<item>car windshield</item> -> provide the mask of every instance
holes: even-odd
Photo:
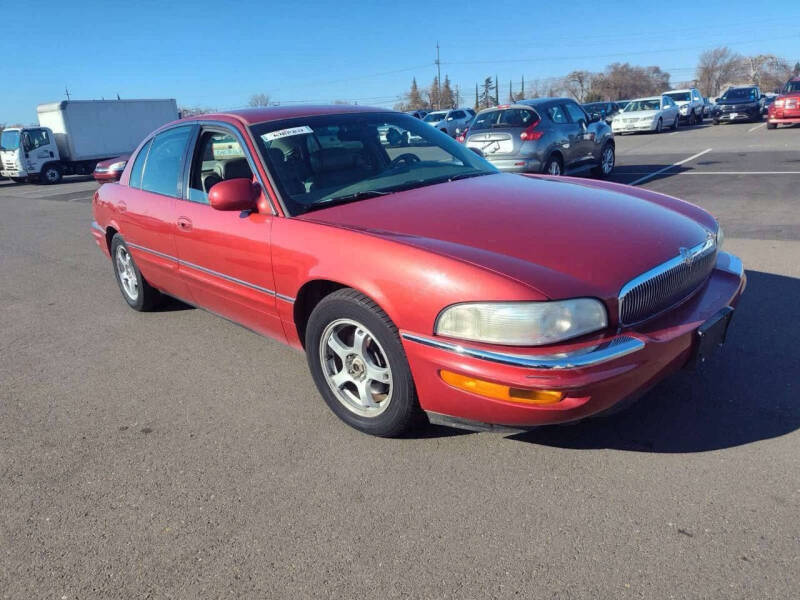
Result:
[[[480,113],[476,116],[470,128],[473,131],[492,128],[515,127],[527,127],[539,118],[537,113],[530,109],[509,108],[501,110],[493,110]]]
[[[642,99],[640,100],[636,100],[630,101],[624,109],[624,112],[631,112],[660,110],[660,99]]]
[[[251,127],[261,154],[276,182],[289,212],[294,215],[347,202],[351,202],[459,179],[498,173],[491,164],[451,138],[410,116],[398,113],[356,113],[323,115],[262,123]]]
[[[747,100],[752,101],[756,100],[756,92],[755,88],[731,88],[724,93],[721,100]]]
[[[607,105],[604,103],[592,103],[588,104],[584,104],[583,107],[586,111],[588,113],[605,111]]]
[[[424,118],[424,121],[429,123],[434,122],[438,122],[444,119],[447,113],[445,112],[436,112],[430,113]]]
[[[795,81],[789,81],[784,88],[783,93],[795,93],[800,92],[800,80]]]
[[[4,130],[0,136],[0,146],[5,150],[15,150],[19,148],[20,142],[20,130]]]
[[[669,93],[663,94],[671,98],[676,102],[681,101],[690,101],[691,97],[690,92],[671,92]]]

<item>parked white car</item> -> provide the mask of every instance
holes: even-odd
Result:
[[[612,122],[612,130],[614,134],[620,134],[647,131],[659,133],[666,127],[677,129],[679,125],[679,109],[675,102],[666,95],[631,100],[622,111],[616,114]]]
[[[454,137],[467,128],[469,124],[475,116],[475,111],[467,108],[461,109],[453,109],[429,112],[424,118],[423,121],[429,124],[447,134]]]
[[[690,88],[686,89],[672,90],[668,92],[662,94],[668,96],[678,105],[681,122],[684,121],[691,125],[698,123],[702,123],[704,115],[704,101],[702,96],[696,88]]]

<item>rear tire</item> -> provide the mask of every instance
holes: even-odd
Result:
[[[717,119],[712,119],[712,125],[716,126],[719,125],[720,121]]]
[[[128,305],[135,310],[142,312],[152,310],[163,298],[160,292],[151,286],[142,275],[121,235],[117,233],[113,237],[111,245],[111,255],[115,276],[123,296]]]
[[[364,433],[382,437],[395,437],[407,431],[422,414],[419,406],[413,378],[395,325],[377,304],[356,290],[345,288],[328,295],[319,302],[312,312],[306,328],[305,345],[309,367],[318,390],[329,407],[342,421]]]
[[[62,171],[58,164],[47,164],[40,173],[39,181],[44,184],[58,184],[62,179]]]
[[[561,159],[556,155],[550,155],[546,161],[543,167],[542,172],[549,175],[558,176],[563,174],[563,164]]]

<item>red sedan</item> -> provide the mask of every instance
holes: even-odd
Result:
[[[714,218],[697,206],[644,189],[582,179],[501,174],[478,155],[412,116],[375,109],[336,106],[257,109],[185,119],[157,129],[134,153],[119,182],[102,186],[94,196],[92,232],[99,247],[110,258],[123,298],[134,310],[152,310],[166,293],[305,351],[316,386],[331,409],[345,422],[367,433],[391,437],[407,430],[424,411],[431,421],[469,427],[497,424],[520,427],[573,421],[601,412],[638,395],[671,372],[704,359],[722,340],[746,279],[740,259],[721,250],[722,232]],[[390,126],[418,142],[395,146],[379,133]]]
[[[124,153],[124,155],[98,162],[93,172],[93,176],[95,180],[101,183],[110,182],[119,180],[124,170],[130,155]]]
[[[782,92],[769,107],[768,114],[767,129],[775,129],[781,124],[796,124],[800,123],[800,77],[794,77],[787,82]]]

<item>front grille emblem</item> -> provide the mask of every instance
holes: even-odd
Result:
[[[695,258],[695,254],[691,250],[684,247],[680,247],[679,250],[680,255],[684,264],[690,267],[693,263]]]

